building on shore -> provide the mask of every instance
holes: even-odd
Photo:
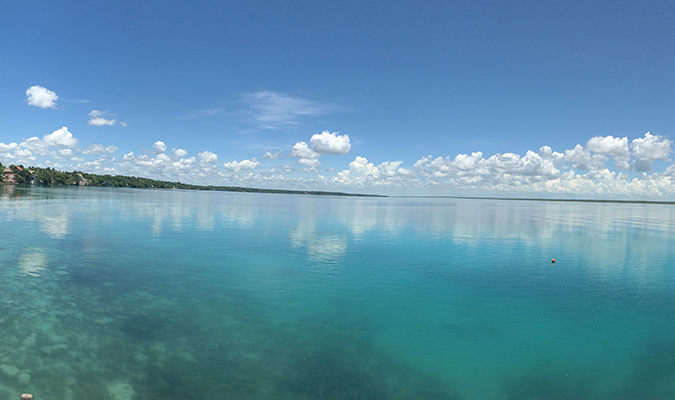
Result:
[[[34,170],[29,170],[27,171],[31,174],[31,178],[29,182],[30,185],[36,185],[38,182],[38,176],[35,172]]]
[[[18,184],[17,177],[16,173],[12,172],[14,171],[8,167],[4,169],[3,180],[4,184]]]
[[[91,182],[90,179],[85,179],[81,173],[77,173],[79,180],[78,185],[81,186],[89,186]]]

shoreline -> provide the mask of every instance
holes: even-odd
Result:
[[[601,199],[557,199],[535,198],[519,198],[497,197],[464,196],[407,196],[402,195],[398,196],[388,196],[386,197],[399,198],[425,198],[448,199],[484,200],[518,201],[552,202],[566,202],[589,203],[606,203],[629,204],[645,204],[668,205],[675,205],[675,201],[634,200],[623,200]]]

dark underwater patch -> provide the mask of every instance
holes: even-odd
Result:
[[[160,339],[164,330],[168,327],[168,323],[166,319],[160,316],[149,314],[134,314],[122,320],[120,326],[120,330],[134,340],[140,342]]]

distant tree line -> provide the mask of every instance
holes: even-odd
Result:
[[[16,176],[16,180],[19,185],[29,185],[68,186],[80,185],[104,187],[148,188],[198,190],[262,193],[298,194],[315,195],[383,197],[375,195],[342,193],[341,192],[288,190],[252,188],[229,186],[209,186],[193,185],[176,182],[162,181],[140,177],[116,175],[101,175],[86,173],[80,171],[64,172],[49,168],[30,167],[26,168],[21,165],[10,165],[9,167]],[[5,167],[0,162],[0,171],[4,171]],[[0,179],[0,184],[4,184],[4,180]]]

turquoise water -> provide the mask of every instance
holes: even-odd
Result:
[[[31,392],[39,399],[467,399],[675,399],[675,207],[662,205],[566,203],[444,199],[341,198],[231,193],[88,188],[34,188],[4,187],[0,203],[0,398],[17,398],[21,392]]]

